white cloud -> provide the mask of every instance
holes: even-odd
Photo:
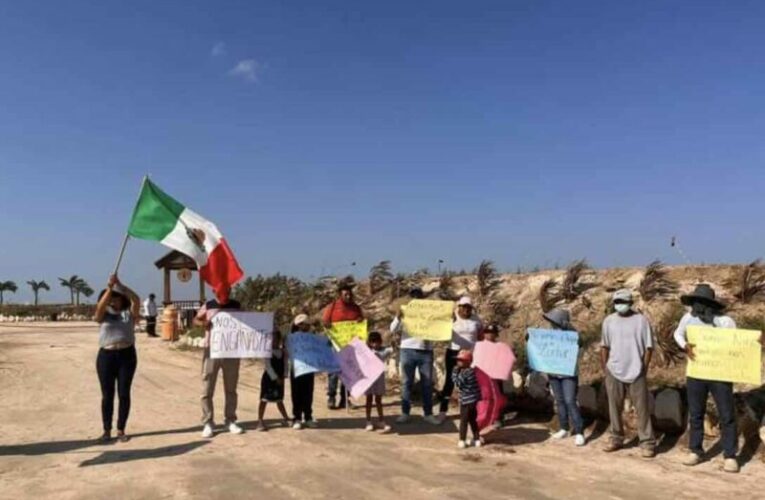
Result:
[[[257,76],[260,66],[258,62],[253,59],[240,60],[235,67],[229,71],[229,75],[241,78],[247,82],[254,83],[258,80]]]
[[[211,50],[211,54],[214,58],[215,57],[221,56],[226,54],[226,46],[224,42],[218,42],[216,43],[215,43]]]

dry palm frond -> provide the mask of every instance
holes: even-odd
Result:
[[[450,272],[444,271],[441,276],[439,280],[439,289],[438,296],[443,300],[455,300],[457,299],[456,295],[453,290],[454,284],[454,275]]]
[[[391,267],[391,262],[388,260],[383,260],[370,269],[369,281],[370,293],[374,294],[383,289],[393,281],[394,276]]]
[[[678,291],[678,285],[668,277],[669,272],[660,260],[655,260],[649,264],[646,268],[644,276],[640,283],[638,290],[644,301],[648,302],[656,298],[662,297],[674,294]]]
[[[498,325],[503,328],[508,327],[511,316],[516,312],[516,305],[501,298],[494,295],[488,303],[488,312],[485,316],[487,323]]]
[[[567,302],[570,302],[576,299],[580,294],[595,285],[581,283],[580,280],[583,276],[590,268],[585,259],[581,259],[570,264],[567,269],[561,286],[560,295],[563,300]]]
[[[558,303],[560,299],[559,295],[554,290],[556,286],[556,281],[553,279],[547,279],[541,286],[538,296],[541,309],[545,312],[552,310]]]
[[[684,353],[674,340],[674,332],[686,310],[678,303],[664,313],[654,325],[654,332],[659,354],[665,367],[668,367],[675,364],[684,357]]]
[[[736,299],[745,304],[751,302],[755,299],[765,295],[765,267],[759,258],[748,265],[743,267],[738,274],[727,280],[725,285],[733,289],[733,294]]]
[[[476,276],[478,288],[479,299],[483,300],[489,297],[499,286],[501,282],[499,278],[493,262],[489,260],[483,260],[474,272]]]

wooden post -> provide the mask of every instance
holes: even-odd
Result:
[[[164,269],[164,305],[167,305],[171,303],[171,290],[170,269],[166,267]]]
[[[205,288],[205,284],[202,278],[201,273],[197,273],[199,274],[199,293],[200,301],[203,305],[206,301]]]

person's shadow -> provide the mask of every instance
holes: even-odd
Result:
[[[84,467],[125,462],[148,459],[164,458],[178,456],[194,450],[209,443],[209,439],[204,441],[195,441],[187,443],[151,449],[123,450],[111,450],[102,452],[100,455],[84,461],[79,464],[79,467]]]

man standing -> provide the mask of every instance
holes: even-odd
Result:
[[[654,346],[653,338],[649,322],[645,316],[633,310],[633,299],[631,290],[623,289],[613,293],[613,304],[616,312],[606,317],[602,325],[601,362],[605,375],[605,381],[608,398],[610,421],[610,440],[604,448],[605,452],[613,452],[622,448],[624,441],[622,414],[624,406],[625,393],[628,392],[638,416],[638,432],[642,458],[653,458],[655,454],[655,438],[650,415],[647,373],[650,363]]]
[[[734,406],[733,383],[687,377],[687,391],[690,434],[689,445],[690,451],[683,464],[689,466],[694,466],[702,462],[703,455],[704,419],[708,394],[712,394],[719,416],[724,457],[724,471],[734,473],[740,470],[736,459],[737,451],[737,431]],[[693,345],[687,342],[686,331],[688,326],[697,325],[721,328],[736,328],[735,320],[722,314],[725,306],[716,299],[715,291],[707,284],[699,284],[692,293],[681,297],[682,303],[691,308],[682,318],[674,334],[675,341],[686,352],[688,359],[695,359]]]
[[[411,392],[416,371],[418,370],[422,388],[423,410],[425,421],[436,426],[442,422],[432,414],[433,372],[433,348],[431,342],[418,338],[410,336],[403,326],[403,310],[401,310],[391,323],[390,328],[392,333],[401,335],[400,348],[400,370],[402,375],[401,416],[397,419],[397,423],[405,423],[409,421],[411,408]],[[425,296],[420,288],[413,288],[409,294],[412,299],[421,299]]]
[[[241,310],[241,305],[237,300],[229,299],[222,303],[214,299],[202,306],[195,317],[195,324],[205,327],[204,351],[202,369],[202,385],[201,404],[202,410],[203,438],[211,438],[214,434],[214,417],[213,400],[218,371],[222,370],[225,395],[225,425],[232,434],[243,434],[243,429],[236,423],[237,417],[236,413],[238,401],[237,387],[239,375],[240,359],[236,358],[220,359],[211,359],[210,354],[210,332],[214,315],[224,310]]]
[[[157,337],[156,331],[157,309],[155,301],[155,294],[151,293],[145,301],[144,300],[142,314],[146,321],[146,331],[148,336],[153,337]]]
[[[333,323],[348,321],[363,321],[364,317],[363,313],[360,307],[355,303],[353,293],[353,284],[345,282],[338,287],[339,298],[326,307],[323,313],[322,322],[327,329],[331,328]],[[346,388],[341,384],[339,384],[339,373],[328,374],[327,403],[329,409],[337,409],[346,407]],[[340,386],[340,404],[336,406],[336,399],[338,388],[338,383]]]

